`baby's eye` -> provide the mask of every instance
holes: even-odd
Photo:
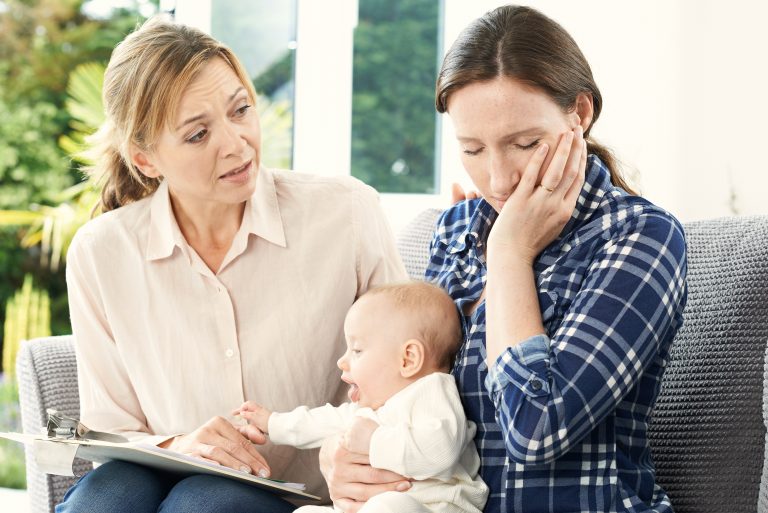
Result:
[[[351,349],[352,354],[357,355],[359,355],[362,351],[358,349],[353,349],[352,351]]]

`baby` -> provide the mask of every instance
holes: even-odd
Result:
[[[414,480],[412,487],[406,492],[386,492],[373,497],[360,509],[360,513],[461,512],[481,512],[488,496],[488,488],[478,475],[479,457],[473,442],[476,426],[466,419],[454,379],[449,373],[454,355],[462,341],[457,311],[451,298],[439,287],[422,282],[376,287],[357,300],[347,314],[344,327],[348,351],[338,360],[342,380],[350,385],[349,396],[352,402],[335,407],[329,404],[313,409],[303,406],[286,413],[274,413],[252,402],[246,402],[235,412],[269,435],[271,442],[305,449],[319,447],[327,437],[342,433],[342,444],[351,452],[368,455],[371,466],[392,471]],[[331,507],[305,506],[295,511],[302,513],[334,511]]]

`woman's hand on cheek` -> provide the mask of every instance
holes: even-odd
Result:
[[[573,213],[583,183],[586,166],[587,150],[581,126],[562,135],[545,172],[541,175],[541,168],[546,159],[548,146],[544,144],[537,149],[527,165],[515,190],[506,202],[493,226],[488,239],[489,254],[495,254],[499,252],[510,252],[530,265],[540,252],[558,236]]]
[[[320,453],[320,467],[328,485],[330,496],[336,506],[346,513],[356,513],[371,497],[387,491],[404,491],[410,488],[410,482],[404,477],[396,473],[371,467],[368,456],[350,452],[343,447],[340,442],[340,437],[331,437],[323,443]]]
[[[251,442],[240,433],[236,427],[222,417],[214,417],[204,425],[189,434],[177,436],[160,445],[164,448],[217,463],[224,466],[258,475],[262,477],[268,477],[271,471],[265,459],[255,448]],[[262,444],[267,440],[262,436]]]

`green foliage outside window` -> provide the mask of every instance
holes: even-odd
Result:
[[[0,323],[5,324],[6,302],[22,285],[27,274],[33,274],[37,285],[50,295],[51,331],[55,334],[70,333],[70,329],[63,269],[51,258],[58,243],[66,238],[59,225],[39,221],[56,212],[59,219],[67,218],[66,205],[69,199],[83,196],[75,184],[81,180],[79,166],[73,163],[66,150],[59,145],[59,138],[71,133],[71,111],[65,108],[69,75],[79,64],[94,61],[106,63],[114,46],[142,20],[138,15],[138,7],[115,10],[108,19],[91,19],[82,12],[83,0],[3,0],[0,12],[0,146],[0,210],[15,217],[15,221],[6,216],[0,230]],[[11,376],[12,363],[5,361],[5,375],[0,375],[0,430],[21,431],[16,381]],[[23,450],[19,444],[0,440],[0,487],[23,488],[25,484]],[[28,244],[19,244],[25,238]]]
[[[8,440],[0,439],[0,487],[22,489],[26,487],[26,481],[24,455],[24,450],[21,444]],[[0,430],[21,432],[21,421],[18,400],[18,387],[15,380],[0,376]]]
[[[434,193],[436,181],[435,169],[436,119],[433,95],[438,59],[438,27],[440,2],[435,0],[359,0],[359,19],[354,38],[352,146],[352,174],[382,192],[397,193]]]
[[[0,148],[0,208],[10,208],[42,201],[50,191],[61,190],[74,183],[69,173],[69,164],[56,143],[56,139],[61,130],[57,118],[57,109],[54,104],[46,102],[13,105],[0,101]]]
[[[0,210],[17,210],[39,212],[56,207],[68,189],[82,179],[79,168],[59,145],[59,138],[71,132],[70,123],[72,117],[65,107],[69,75],[79,64],[94,61],[106,63],[114,46],[142,20],[137,8],[116,9],[108,19],[91,19],[82,12],[83,0],[3,0],[3,8],[0,12],[0,145]],[[22,247],[18,241],[28,233],[25,226],[0,226],[0,306],[4,304],[22,284],[25,274],[32,273],[37,283],[51,294],[52,330],[55,335],[70,332],[63,270],[51,268],[41,257],[42,246]],[[4,308],[0,308],[0,323],[4,322]]]
[[[0,378],[0,431],[20,432],[22,428],[18,400],[18,386],[15,373],[15,361],[22,340],[50,335],[50,299],[47,292],[34,288],[32,275],[27,275],[21,288],[6,305],[6,318],[4,328],[4,344],[2,354],[4,373]],[[7,440],[0,440],[0,487],[13,488],[26,488],[24,449],[20,444]]]

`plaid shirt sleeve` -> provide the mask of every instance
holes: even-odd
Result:
[[[678,314],[685,299],[686,248],[682,228],[673,218],[656,212],[642,214],[619,223],[596,252],[555,334],[535,336],[507,349],[489,369],[485,385],[496,408],[496,420],[502,428],[509,457],[518,464],[548,463],[556,459],[580,441],[611,413],[634,386],[651,361],[659,356],[661,342],[679,320]]]

